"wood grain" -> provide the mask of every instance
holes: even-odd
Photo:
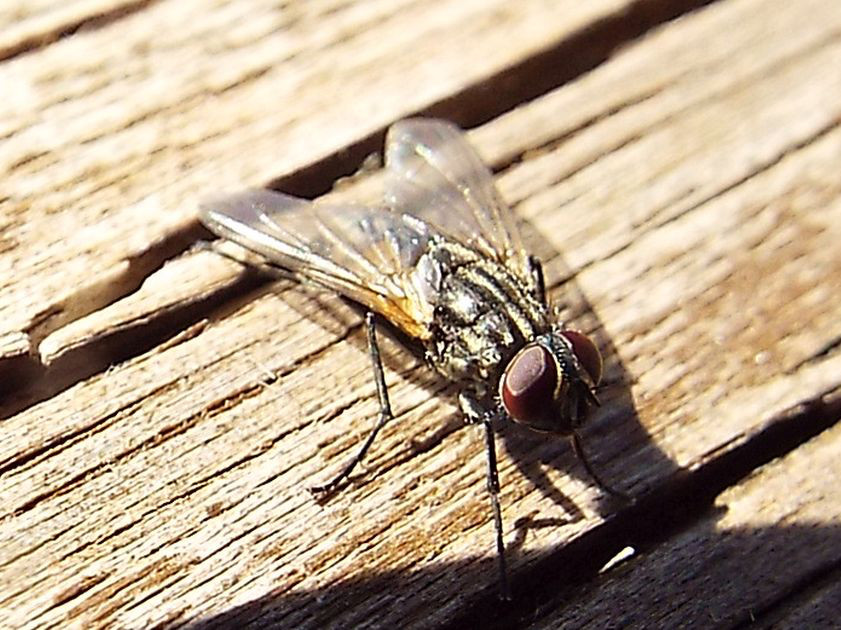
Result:
[[[574,323],[597,336],[608,360],[603,412],[586,430],[586,446],[602,475],[637,497],[634,507],[610,503],[594,488],[566,446],[500,426],[502,499],[516,601],[504,609],[497,602],[481,435],[461,424],[449,388],[395,343],[385,341],[387,380],[398,421],[386,429],[350,487],[322,506],[305,489],[337,471],[364,438],[377,407],[359,315],[340,300],[283,282],[264,283],[210,251],[184,251],[196,237],[195,200],[212,191],[273,181],[381,131],[389,122],[467,88],[591,26],[597,32],[607,14],[642,19],[646,3],[571,3],[547,20],[548,3],[292,3],[299,13],[276,12],[255,2],[212,5],[199,13],[186,3],[157,2],[99,27],[2,62],[3,80],[32,80],[31,113],[13,103],[2,103],[4,190],[0,348],[10,360],[30,354],[43,372],[1,403],[13,410],[0,431],[0,616],[9,627],[125,627],[176,626],[383,627],[615,625],[734,624],[754,613],[766,626],[779,619],[815,619],[806,603],[831,601],[840,500],[830,475],[841,439],[836,426],[841,387],[839,290],[841,222],[841,74],[841,19],[833,1],[724,0],[656,26],[593,69],[470,130],[471,141],[496,172],[499,189],[522,219],[529,248],[543,258],[551,290]],[[380,186],[376,172],[348,183],[337,194],[375,200]],[[637,556],[598,577],[598,569],[623,546],[634,543]],[[756,564],[776,546],[790,552]]]
[[[829,603],[832,593],[837,593],[837,569],[841,560],[839,540],[841,520],[841,498],[837,481],[841,468],[841,428],[835,427],[784,457],[760,469],[749,478],[728,489],[716,499],[712,510],[688,529],[677,533],[667,542],[630,561],[573,602],[557,602],[559,608],[547,608],[534,628],[591,627],[618,622],[631,627],[702,627],[708,624],[726,628],[748,623],[760,627],[799,627],[830,628],[837,624],[837,615]],[[799,603],[790,610],[777,610],[786,597]],[[804,575],[812,577],[811,584],[803,580]]]
[[[33,352],[45,334],[134,290],[165,254],[186,240],[179,232],[194,219],[196,200],[205,191],[260,185],[312,163],[386,127],[389,122],[423,108],[483,80],[629,3],[607,0],[557,9],[552,20],[546,19],[542,0],[515,3],[470,1],[414,2],[403,0],[293,2],[279,8],[272,2],[190,2],[158,2],[104,27],[84,31],[37,51],[4,62],[0,122],[0,167],[4,172],[2,296],[0,337],[23,330]]]

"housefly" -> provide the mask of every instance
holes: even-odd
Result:
[[[379,418],[355,457],[328,483],[313,489],[317,492],[333,492],[363,458],[380,430],[393,418],[376,339],[374,312],[422,345],[427,363],[444,377],[460,385],[459,405],[467,423],[483,425],[487,458],[487,484],[494,518],[501,598],[509,598],[495,448],[492,423],[497,417],[510,419],[537,432],[567,436],[591,476],[604,489],[611,492],[586,461],[577,432],[598,402],[595,391],[603,373],[600,351],[588,337],[559,323],[547,302],[541,264],[525,252],[514,215],[498,194],[490,173],[456,126],[444,121],[418,118],[400,121],[389,128],[385,146],[386,189],[383,207],[312,202],[269,190],[251,190],[203,203],[200,220],[213,232],[262,255],[266,261],[299,279],[335,291],[367,309],[366,327],[380,408]]]

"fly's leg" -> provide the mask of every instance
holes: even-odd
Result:
[[[507,567],[503,534],[503,526],[501,510],[498,496],[500,491],[495,448],[495,441],[490,416],[486,415],[482,421],[485,431],[485,441],[487,457],[487,487],[491,501],[496,533],[496,543],[499,578],[499,595],[501,600],[510,600],[511,596],[508,582]]]
[[[542,304],[546,305],[545,282],[542,268],[542,264],[536,256],[532,255],[528,259],[529,261],[530,269],[537,288],[537,298]]]
[[[591,465],[585,452],[579,435],[574,432],[571,435],[571,440],[574,452],[583,465],[588,474],[603,491],[627,503],[631,503],[632,499],[629,495],[613,487],[604,481],[596,472]]]
[[[495,527],[497,559],[499,578],[499,596],[501,600],[511,600],[503,533],[503,524],[499,497],[500,487],[498,475],[495,442],[492,426],[492,420],[495,415],[493,411],[485,410],[475,398],[466,392],[462,392],[458,398],[467,424],[482,424],[484,428],[487,460],[487,489],[490,497]]]
[[[393,417],[388,395],[379,349],[376,338],[374,314],[368,311],[365,319],[370,355],[372,362],[380,410],[376,423],[358,452],[332,480],[323,485],[311,487],[310,490],[316,493],[330,493],[336,490],[340,483],[346,479],[365,456],[370,448],[379,432]]]

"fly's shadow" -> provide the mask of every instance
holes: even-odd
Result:
[[[607,485],[636,499],[645,489],[628,484],[628,462],[623,453],[644,451],[648,459],[643,464],[636,460],[632,466],[650,470],[674,469],[676,465],[657,449],[642,449],[641,445],[650,444],[650,437],[640,422],[631,390],[633,379],[627,370],[612,340],[577,280],[576,275],[561,253],[554,248],[541,233],[525,220],[520,220],[519,225],[528,248],[543,262],[548,300],[566,326],[583,332],[594,340],[604,359],[604,374],[596,391],[600,406],[580,431],[582,446],[589,464]],[[594,481],[568,441],[537,434],[513,422],[498,422],[496,427],[504,448],[521,473],[548,499],[561,508],[563,514],[525,515],[513,521],[516,534],[511,546],[514,552],[523,545],[529,530],[551,528],[581,520],[584,516],[580,507],[561,491],[552,479],[558,472],[572,474],[588,483]],[[601,492],[598,499],[601,510],[609,510],[621,506],[623,500],[606,492]]]

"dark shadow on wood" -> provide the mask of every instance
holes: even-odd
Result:
[[[332,584],[314,592],[284,593],[282,584],[276,590],[218,615],[198,621],[179,620],[193,630],[235,627],[379,627],[400,622],[405,627],[480,628],[497,629],[523,627],[539,621],[561,627],[592,627],[595,620],[602,627],[643,627],[658,616],[669,602],[695,600],[698,606],[688,608],[683,628],[707,628],[714,613],[720,627],[734,627],[776,619],[792,598],[826,586],[827,581],[841,570],[841,528],[834,526],[787,526],[741,530],[720,530],[716,525],[721,513],[713,509],[714,498],[757,468],[790,451],[835,423],[841,414],[841,398],[830,401],[815,401],[779,419],[751,440],[691,473],[678,471],[620,513],[561,548],[548,550],[522,571],[513,562],[513,603],[499,603],[495,591],[495,566],[493,557],[471,558],[459,563],[430,566],[420,571],[391,571]],[[706,558],[690,555],[686,564],[696,558],[698,563],[686,567],[679,559],[668,566],[675,573],[660,581],[647,598],[628,599],[614,592],[639,561],[633,560],[601,576],[599,571],[621,548],[631,545],[639,556],[650,556],[691,526],[703,543],[702,554],[714,551],[732,579],[726,586],[714,580],[692,579]],[[488,584],[485,588],[468,596],[457,590],[451,595],[459,613],[449,616],[445,623],[427,621],[421,609],[401,610],[401,602],[408,599],[417,604],[417,593],[444,575],[467,585]],[[373,599],[383,602],[377,619],[371,619],[367,602]],[[767,580],[769,563],[776,567],[777,580]],[[427,609],[440,609],[441,601],[428,601]],[[712,611],[708,603],[716,601],[720,606]],[[687,583],[697,590],[687,593]],[[590,618],[597,608],[598,620]]]
[[[495,570],[493,559],[468,559],[463,562],[437,565],[415,572],[390,571],[335,583],[314,591],[268,594],[224,612],[201,620],[178,619],[177,626],[195,630],[211,630],[233,628],[288,628],[320,630],[324,628],[414,628],[507,630],[540,624],[560,628],[646,628],[664,613],[663,601],[682,602],[693,597],[697,605],[682,608],[681,629],[710,629],[713,614],[718,628],[770,627],[777,616],[802,595],[828,586],[841,570],[841,527],[831,526],[767,528],[724,532],[715,529],[716,515],[705,514],[710,526],[700,534],[709,545],[706,551],[721,550],[733,579],[727,586],[711,581],[688,592],[686,575],[676,568],[674,579],[658,582],[647,597],[622,598],[623,577],[634,570],[635,560],[601,576],[598,571],[611,556],[594,547],[595,541],[588,537],[571,544],[558,553],[547,555],[540,564],[542,589],[526,590],[531,586],[515,578],[514,601],[501,603],[491,587],[471,598],[455,591],[445,604],[431,597],[425,602],[416,598],[419,588],[447,576],[457,575],[465,581],[486,580]],[[809,564],[788,565],[790,582],[765,580],[769,563],[786,564],[779,556],[808,547],[817,553]],[[443,623],[434,615],[429,619],[423,609],[435,611],[448,603],[463,611]],[[379,602],[373,613],[368,607],[371,601]],[[411,610],[400,602],[411,598]],[[754,554],[738,553],[747,549]]]

